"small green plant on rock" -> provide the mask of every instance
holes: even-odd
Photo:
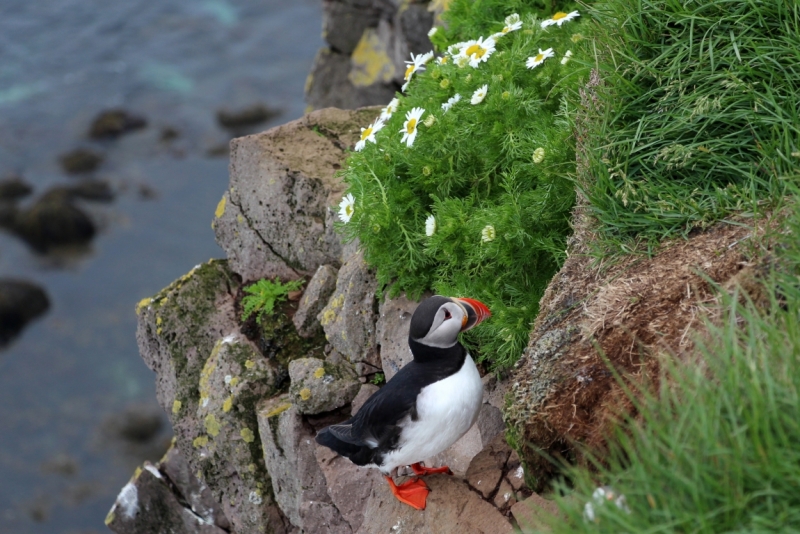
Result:
[[[288,293],[299,290],[302,286],[304,282],[302,279],[281,283],[277,277],[272,282],[268,279],[263,279],[244,288],[247,295],[242,299],[241,304],[243,308],[242,320],[246,321],[255,313],[257,323],[262,326],[264,318],[272,314],[276,303],[285,301]]]

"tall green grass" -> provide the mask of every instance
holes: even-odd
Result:
[[[794,0],[727,0],[705,1],[673,0],[608,0],[594,5],[595,33],[586,46],[592,48],[604,84],[599,90],[602,105],[599,114],[590,120],[590,136],[596,147],[590,154],[591,177],[580,184],[600,225],[601,236],[607,248],[629,251],[642,241],[652,249],[661,239],[708,225],[733,213],[755,212],[783,194],[781,178],[800,170],[800,2]]]

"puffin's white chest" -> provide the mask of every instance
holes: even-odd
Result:
[[[387,472],[399,466],[409,465],[435,455],[446,449],[467,432],[477,419],[482,402],[483,386],[479,373],[471,357],[467,355],[464,363],[457,373],[423,388],[418,396],[416,406],[418,416],[416,422],[407,417],[401,424],[402,430],[398,447],[384,457],[380,470]]]

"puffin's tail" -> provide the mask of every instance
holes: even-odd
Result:
[[[325,446],[342,456],[347,458],[357,465],[365,465],[372,462],[373,450],[366,446],[349,443],[338,438],[331,431],[329,426],[319,431],[315,439],[318,444]]]

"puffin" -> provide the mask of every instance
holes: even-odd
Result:
[[[441,473],[453,474],[448,467],[430,468],[422,466],[421,461],[445,450],[467,432],[477,419],[482,402],[483,386],[480,375],[470,354],[458,340],[459,334],[476,326],[492,315],[486,305],[475,299],[433,296],[422,301],[415,310],[409,325],[408,343],[414,359],[403,367],[379,390],[366,401],[356,415],[341,423],[325,427],[317,433],[316,442],[347,458],[356,465],[378,468],[388,482],[391,491],[398,500],[419,510],[424,510],[430,489],[419,476]],[[393,478],[401,466],[410,466],[416,477],[397,486]]]

